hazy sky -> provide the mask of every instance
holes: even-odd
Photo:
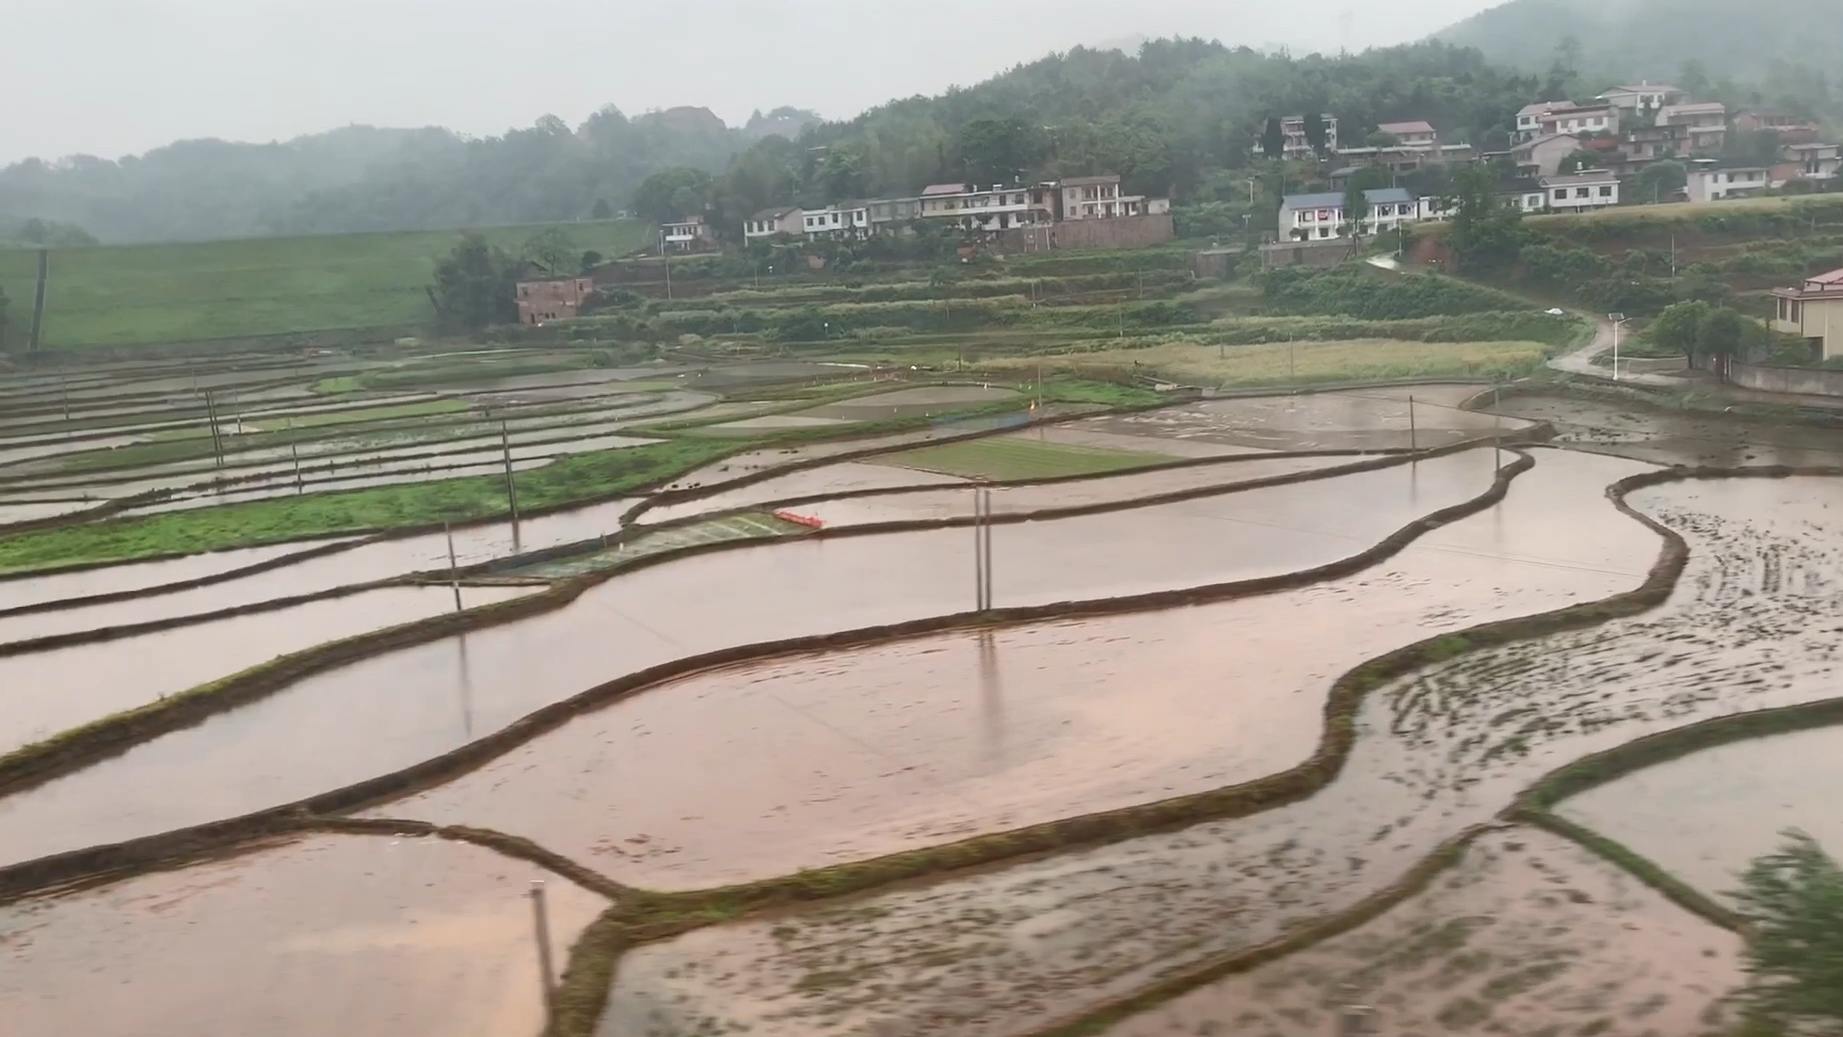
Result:
[[[87,0],[75,21],[68,0],[0,0],[0,31],[7,55],[0,65],[0,162],[87,152],[113,158],[190,136],[265,141],[356,123],[396,126],[445,125],[471,134],[495,134],[553,112],[573,125],[607,102],[631,114],[680,104],[708,106],[734,125],[755,109],[790,104],[841,118],[891,98],[977,82],[1011,65],[1072,46],[1143,36],[1194,35],[1258,47],[1283,43],[1299,53],[1415,40],[1497,0],[1416,0],[1386,5],[1337,0],[1327,5],[1229,0]]]

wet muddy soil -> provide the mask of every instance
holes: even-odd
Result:
[[[1843,812],[1837,809],[1837,790],[1843,787],[1843,727],[1830,727],[1714,747],[1630,775],[1565,801],[1558,812],[1620,842],[1709,895],[1721,898],[1739,887],[1739,877],[1753,858],[1779,850],[1787,829],[1798,829],[1818,840],[1833,857],[1843,853]]]
[[[545,879],[555,961],[562,963],[575,936],[608,904],[597,896],[553,875],[478,847],[441,840],[360,836],[313,836],[174,872],[156,873],[73,895],[0,906],[0,1029],[9,1034],[144,1037],[148,1035],[341,1035],[345,1037],[500,1037],[536,1034],[544,1020],[527,890],[532,879]]]
[[[1136,414],[1103,416],[1070,423],[1061,427],[1078,435],[1102,435],[1110,441],[1088,444],[1126,447],[1126,439],[1142,440],[1137,449],[1157,450],[1159,441],[1171,441],[1207,450],[1259,449],[1266,450],[1364,449],[1417,446],[1424,448],[1488,436],[1500,427],[1495,416],[1460,410],[1456,404],[1477,393],[1478,386],[1430,386],[1404,390],[1374,389],[1309,394],[1212,399]],[[1513,420],[1501,424],[1507,430],[1521,426]]]
[[[1556,442],[1663,464],[1726,466],[1752,465],[1843,466],[1843,430],[1756,420],[1701,411],[1669,410],[1635,401],[1624,404],[1559,395],[1519,395],[1504,400],[1498,409],[1504,414],[1550,422],[1558,429]]]
[[[129,563],[62,573],[0,580],[0,610],[77,597],[149,588],[221,573],[335,542],[341,538],[202,553],[174,559]]]
[[[969,611],[974,598],[971,531],[950,529],[827,541],[800,539],[683,559],[617,577],[555,613],[388,654],[305,680],[281,694],[134,748],[127,753],[0,803],[0,861],[15,861],[95,843],[116,841],[291,801],[403,768],[493,731],[532,710],[646,666],[714,649]],[[993,528],[997,604],[1038,604],[1192,586],[1290,571],[1354,554],[1425,513],[1474,497],[1490,484],[1492,451],[1464,452],[1410,466],[1167,506]]]
[[[1590,1032],[1610,1037],[1728,1033],[1734,1017],[1720,1000],[1742,981],[1739,937],[1690,914],[1615,867],[1566,840],[1538,829],[1517,828],[1483,837],[1434,886],[1367,925],[1301,952],[1191,992],[1103,1031],[1110,1037],[1170,1037],[1218,1034],[1264,1037],[1336,1033],[1349,1003],[1369,1006],[1374,1027],[1384,1034],[1492,1033],[1515,1037],[1549,1037]]]
[[[813,495],[898,487],[963,484],[964,480],[951,476],[874,463],[848,461],[771,478],[749,486],[714,494],[705,498],[651,508],[639,517],[640,523],[656,523],[724,510]]]

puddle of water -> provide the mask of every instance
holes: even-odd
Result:
[[[990,500],[994,514],[1015,514],[1045,509],[1124,501],[1183,490],[1233,484],[1352,463],[1356,458],[1331,457],[1327,458],[1277,458],[1165,471],[1101,475],[1077,482],[993,489]],[[970,488],[957,488],[798,505],[791,510],[822,520],[827,527],[920,519],[967,518],[973,511],[973,496]]]
[[[1836,809],[1836,790],[1843,785],[1843,728],[1828,727],[1715,747],[1629,775],[1566,801],[1558,812],[1623,843],[1707,894],[1722,897],[1740,887],[1739,876],[1754,858],[1779,850],[1784,829],[1800,829],[1819,841],[1834,856],[1843,853],[1843,814]]]
[[[309,679],[294,688],[0,803],[0,861],[16,861],[99,842],[112,842],[287,802],[401,768],[488,733],[543,705],[646,666],[717,648],[965,611],[973,605],[972,538],[966,529],[828,541],[798,540],[680,560],[613,579],[557,613],[400,651]],[[1462,453],[1413,466],[1130,512],[994,528],[998,604],[1042,603],[1212,583],[1291,570],[1349,555],[1422,514],[1477,495],[1490,481],[1492,457],[1490,450]]]
[[[544,1020],[527,884],[544,878],[555,960],[560,966],[577,935],[607,905],[605,900],[560,878],[477,847],[440,840],[355,836],[313,836],[225,860],[139,877],[76,895],[0,906],[0,1013],[10,1033],[132,1037],[154,1034],[339,1034],[351,1037],[501,1037],[539,1032]]]
[[[0,658],[0,754],[62,731],[224,677],[280,656],[327,642],[451,611],[455,603],[451,589],[398,587],[110,641]],[[463,607],[474,607],[535,592],[533,587],[466,587],[461,590]]]
[[[1686,912],[1618,869],[1566,840],[1537,829],[1520,828],[1483,837],[1433,887],[1362,927],[1282,959],[1209,985],[1103,1031],[1109,1037],[1165,1037],[1178,1034],[1336,1034],[1345,1004],[1368,1004],[1382,1034],[1489,1033],[1518,1037],[1595,1032],[1611,1037],[1722,1032],[1735,1020],[1719,999],[1743,982],[1740,938]]]
[[[190,615],[420,572],[442,572],[449,567],[447,540],[441,532],[422,536],[365,544],[316,559],[225,582],[132,600],[0,618],[0,642],[11,642],[50,635]],[[510,521],[454,530],[456,563],[465,566],[538,549],[585,540],[619,529],[619,517],[634,501],[625,499],[521,521],[515,534]]]
[[[1575,443],[1585,448],[1667,464],[1730,466],[1748,465],[1843,466],[1843,431],[1738,418],[1695,411],[1670,411],[1636,402],[1621,404],[1562,396],[1531,395],[1509,398],[1500,406],[1503,414],[1553,422],[1558,432],[1558,442]]]
[[[935,485],[962,485],[966,481],[957,477],[873,463],[848,461],[764,480],[759,483],[696,500],[653,508],[640,517],[640,523],[662,522],[695,515],[812,495],[884,488]]]
[[[0,581],[0,608],[12,608],[83,596],[149,588],[229,571],[339,540],[334,538],[327,540],[210,552],[169,560],[129,563],[81,571]]]
[[[1145,986],[1168,968],[1275,938],[1300,922],[1343,909],[1400,876],[1446,838],[1500,810],[1501,798],[1474,796],[1464,784],[1476,763],[1469,753],[1453,764],[1440,749],[1469,745],[1463,728],[1401,767],[1385,688],[1365,705],[1355,750],[1335,783],[1309,800],[1244,819],[1202,825],[766,920],[704,930],[633,952],[624,960],[601,1033],[645,1032],[645,1025],[696,1026],[709,1016],[750,1026],[756,1035],[915,1032],[946,1019],[956,1034],[995,1035],[1027,1031]],[[1317,636],[1328,679],[1346,666],[1337,643],[1372,625],[1391,624],[1396,644],[1485,620],[1535,612],[1634,586],[1659,546],[1655,535],[1616,514],[1600,493],[1606,482],[1642,467],[1616,459],[1546,452],[1504,506],[1438,531],[1369,574],[1299,593],[1292,626]],[[832,965],[817,968],[812,953],[822,944]],[[1283,641],[1273,654],[1298,653]]]

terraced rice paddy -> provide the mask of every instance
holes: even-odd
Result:
[[[1215,399],[1104,413],[973,384],[875,384],[889,373],[798,361],[492,375],[517,357],[481,355],[229,363],[201,380],[244,395],[238,437],[301,421],[317,459],[351,458],[351,476],[408,494],[453,492],[452,474],[504,471],[495,422],[506,418],[518,465],[554,471],[547,442],[617,464],[622,452],[668,446],[682,462],[628,485],[454,528],[417,528],[18,575],[0,582],[0,1028],[25,1033],[292,1033],[687,1037],[706,1034],[1033,1037],[1075,1025],[1115,1036],[1326,1033],[1346,996],[1371,1003],[1386,1033],[1727,1034],[1741,942],[1561,836],[1501,821],[1520,794],[1562,765],[1700,720],[1835,697],[1843,477],[1664,479],[1615,501],[1607,488],[1676,461],[1821,463],[1843,452],[1843,432],[1631,410],[1560,396],[1505,397],[1497,414],[1475,410],[1477,384]],[[1575,795],[1558,810],[1709,893],[1790,824],[1843,840],[1825,806],[1835,739],[1824,729],[1696,752]],[[196,423],[189,370],[147,365],[0,380],[0,397],[56,423],[69,393],[102,443],[121,441],[125,466],[68,469],[53,428],[0,437],[0,522],[65,514],[46,494],[179,490],[160,523],[233,522],[220,501],[287,490],[293,464],[258,438],[236,454],[251,484],[198,488],[216,460],[162,453]],[[557,1015],[547,1021],[526,890],[546,880]],[[991,491],[994,525],[973,532],[973,483]],[[989,603],[977,589],[975,544],[990,544]],[[1569,450],[1489,440],[1547,436],[1546,420]]]

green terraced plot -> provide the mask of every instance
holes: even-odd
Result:
[[[288,417],[245,422],[246,428],[258,431],[274,431],[373,421],[444,414],[467,410],[470,405],[468,401],[459,399],[435,399],[395,405],[295,415]]]
[[[884,457],[882,463],[957,476],[1001,480],[1092,474],[1133,468],[1171,461],[1164,455],[1113,450],[1006,437],[993,437],[966,442],[942,444]]]

